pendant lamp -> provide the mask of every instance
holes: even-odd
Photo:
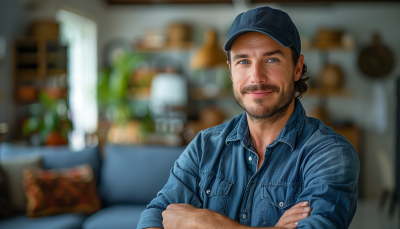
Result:
[[[219,44],[217,38],[217,34],[215,30],[209,29],[211,30],[206,31],[204,39],[204,43],[203,45],[193,58],[191,62],[191,68],[196,70],[200,69],[209,68],[215,67],[223,65],[226,65],[227,58],[226,54],[222,49]]]

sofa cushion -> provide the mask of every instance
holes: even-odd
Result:
[[[25,169],[24,174],[24,180],[25,192],[28,200],[27,209],[27,217],[38,217],[68,213],[84,213],[91,214],[99,210],[100,210],[100,202],[98,197],[92,167],[88,164],[83,165],[67,169],[49,170],[36,169],[32,168]]]
[[[106,145],[105,150],[105,157],[101,172],[100,194],[106,204],[148,204],[152,199],[156,197],[157,192],[160,191],[167,181],[169,176],[169,172],[174,163],[183,151],[184,147],[147,146],[146,146]]]
[[[12,210],[11,201],[7,184],[7,180],[6,175],[0,165],[0,220],[12,216]]]
[[[86,218],[86,216],[79,214],[64,214],[62,215],[52,216],[36,218],[31,219],[26,217],[25,215],[21,215],[11,218],[0,221],[0,228],[3,229],[79,229]]]
[[[12,208],[14,213],[24,213],[26,210],[27,201],[23,185],[23,173],[24,169],[29,168],[36,168],[38,169],[42,167],[42,157],[33,157],[31,158],[17,158],[0,161],[0,166],[4,172],[8,189],[8,193],[10,198]]]
[[[0,146],[0,161],[7,159],[13,158],[24,157],[31,157],[39,155],[43,157],[43,169],[56,169],[73,167],[79,165],[87,163],[92,166],[97,179],[100,170],[100,166],[101,160],[99,151],[97,147],[91,148],[87,147],[81,151],[77,152],[72,151],[68,146],[46,147],[39,147],[23,146],[15,145],[7,143],[2,143]]]
[[[113,205],[115,206],[108,207],[94,214],[87,218],[83,224],[83,229],[105,229],[116,228],[121,229],[136,228],[140,218],[141,213],[143,212],[147,205]]]

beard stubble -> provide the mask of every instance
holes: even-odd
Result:
[[[289,91],[282,93],[279,97],[277,102],[271,106],[263,105],[264,101],[269,100],[268,96],[265,98],[256,98],[252,100],[256,103],[253,106],[244,104],[242,95],[249,92],[258,91],[263,91],[272,90],[272,93],[278,93],[279,95],[280,90],[278,86],[269,84],[263,84],[249,85],[242,87],[239,93],[236,92],[232,83],[232,89],[235,99],[239,106],[243,108],[249,116],[251,120],[256,122],[267,121],[273,123],[277,121],[285,115],[288,109],[288,108],[295,96],[294,81],[291,81],[291,85],[289,87]]]

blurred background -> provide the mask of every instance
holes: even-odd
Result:
[[[251,0],[39,0],[0,0],[0,141],[21,145],[38,146],[68,145],[74,149],[107,144],[181,146],[187,145],[200,130],[220,124],[243,112],[233,99],[225,52],[221,49],[236,15],[251,8],[267,5],[287,11],[298,28],[302,41],[302,49],[309,72],[309,89],[301,101],[308,115],[319,119],[349,140],[357,150],[360,158],[359,206],[351,228],[397,228],[399,216],[395,188],[398,147],[398,115],[400,64],[400,3],[396,1],[307,1],[295,0],[273,1]]]

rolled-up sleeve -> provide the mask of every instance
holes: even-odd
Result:
[[[331,144],[314,150],[305,161],[303,170],[304,189],[297,201],[309,201],[312,210],[309,217],[299,221],[298,228],[317,229],[343,229],[348,228],[357,208],[357,187],[360,167],[357,153],[348,142]]]
[[[156,198],[154,198],[142,213],[138,224],[137,229],[141,229],[151,227],[156,227],[163,228],[162,221],[162,212],[166,209],[168,205],[175,203],[187,203],[199,208],[202,207],[202,202],[199,196],[198,186],[200,179],[198,175],[199,173],[199,152],[201,152],[201,133],[199,133],[193,141],[188,146],[175,163],[173,167],[170,171],[170,175],[168,180],[160,192],[159,190]]]

